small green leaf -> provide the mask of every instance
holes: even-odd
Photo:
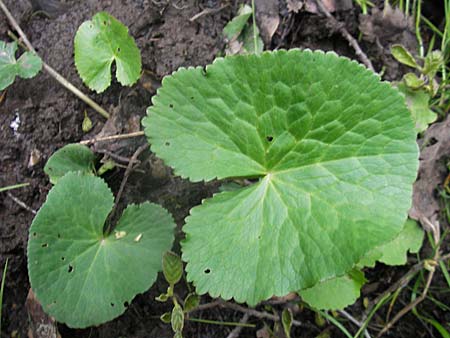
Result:
[[[415,124],[416,131],[420,133],[426,130],[429,124],[433,123],[437,119],[438,115],[430,109],[430,97],[428,93],[422,90],[416,90],[416,91],[409,89],[404,83],[399,83],[398,86],[399,91],[404,95],[405,99],[410,111]]]
[[[362,272],[358,270],[352,270],[349,274],[341,277],[336,277],[319,283],[311,288],[302,290],[299,293],[303,300],[314,308],[322,310],[335,310],[342,309],[349,305],[354,303],[360,296],[360,290],[366,281]]]
[[[44,168],[44,172],[49,176],[51,184],[56,184],[59,179],[67,173],[70,172],[79,171],[85,174],[93,174],[95,157],[91,150],[86,146],[79,144],[68,144],[54,153],[49,159]]]
[[[237,14],[231,21],[227,23],[223,30],[223,33],[228,40],[235,38],[240,35],[247,23],[252,14],[252,9],[249,5],[243,4],[240,8]]]
[[[17,42],[7,43],[0,40],[0,91],[4,89],[14,82],[16,76],[27,79],[35,76],[42,68],[42,61],[37,55],[31,52],[26,52],[21,55],[17,61],[15,55],[17,48]]]
[[[182,332],[184,324],[184,314],[183,310],[180,305],[176,302],[175,301],[174,309],[173,307],[171,318],[171,322],[172,328],[174,332]]]
[[[166,324],[170,324],[171,323],[171,319],[172,315],[171,312],[167,312],[165,313],[160,316],[160,320],[164,323]]]
[[[178,283],[182,276],[183,270],[183,265],[181,260],[179,256],[172,252],[170,250],[164,254],[162,259],[163,273],[167,282],[171,285]]]
[[[419,68],[419,67],[416,62],[414,57],[401,45],[396,44],[398,45],[392,45],[391,48],[391,53],[396,60],[401,63],[413,68]]]
[[[285,308],[282,313],[282,323],[285,334],[287,338],[291,338],[290,333],[292,324],[293,316],[291,310],[287,308]]]
[[[414,220],[408,219],[405,223],[401,232],[392,241],[374,249],[365,255],[358,265],[360,268],[365,267],[374,267],[377,260],[378,261],[388,265],[402,265],[406,264],[408,251],[411,253],[417,253],[420,249],[422,245],[424,232],[423,231]]]
[[[141,59],[140,52],[134,40],[128,33],[128,28],[112,16],[105,12],[100,12],[95,15],[91,21],[84,22],[79,28],[75,37],[75,64],[78,71],[85,84],[91,89],[99,93],[104,91],[111,83],[111,67],[113,62],[116,61],[116,76],[118,81],[123,85],[131,85],[139,79],[141,70]]]
[[[165,302],[169,299],[169,295],[165,293],[161,294],[157,297],[155,297],[155,300],[159,302]]]
[[[102,166],[98,169],[97,174],[99,177],[108,171],[114,169],[116,166],[116,162],[110,159],[103,163]]]
[[[86,109],[84,112],[84,118],[82,124],[82,128],[83,132],[87,133],[88,132],[92,129],[92,122],[90,118],[88,117]]]
[[[157,297],[155,297],[155,300],[161,302],[165,302],[169,299],[169,295],[165,293],[161,294]]]
[[[435,50],[428,54],[425,59],[424,64],[423,73],[433,79],[439,69],[443,65],[444,61],[442,54],[439,50]]]
[[[28,269],[31,287],[44,310],[59,322],[66,323],[69,327],[80,328],[101,324],[118,316],[124,312],[127,304],[138,294],[148,290],[156,279],[161,267],[161,255],[172,245],[174,224],[172,217],[160,206],[146,202],[140,205],[130,205],[126,208],[116,226],[116,231],[127,233],[124,237],[117,240],[113,234],[106,236],[103,232],[104,223],[113,206],[113,196],[109,188],[101,178],[71,172],[62,177],[49,193],[46,201],[34,219],[30,229],[28,245]],[[139,242],[134,241],[135,235],[144,234]]]
[[[412,89],[417,89],[421,88],[424,84],[425,82],[424,80],[419,78],[416,74],[412,73],[408,73],[404,75],[403,79],[407,87],[411,88]]]
[[[184,311],[187,313],[191,311],[196,308],[199,305],[200,301],[200,296],[195,293],[189,293],[184,302]]]

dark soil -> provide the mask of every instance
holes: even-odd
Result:
[[[54,151],[66,144],[93,137],[103,130],[119,134],[139,130],[139,124],[162,77],[182,66],[206,65],[223,52],[225,44],[222,35],[223,27],[237,11],[239,1],[197,0],[166,1],[136,0],[81,0],[63,1],[65,6],[56,10],[46,7],[47,0],[32,1],[34,6],[26,0],[4,0],[42,58],[76,86],[87,92],[75,70],[73,58],[73,39],[78,26],[101,10],[109,12],[128,26],[141,51],[145,75],[133,88],[123,87],[115,83],[102,95],[89,94],[93,99],[113,114],[112,122],[105,126],[105,120],[60,85],[44,71],[32,80],[18,79],[6,92],[5,100],[0,101],[0,187],[28,181],[31,186],[0,194],[0,270],[9,258],[3,309],[2,337],[26,337],[29,325],[25,302],[29,289],[26,252],[28,230],[34,215],[14,202],[11,195],[17,198],[36,211],[43,203],[51,186],[43,170],[43,166]],[[218,183],[194,184],[173,176],[170,170],[152,154],[148,153],[142,158],[141,170],[130,177],[123,199],[124,203],[151,200],[164,206],[172,213],[180,227],[189,210],[217,190]],[[163,279],[159,278],[155,286],[149,291],[136,297],[121,317],[100,327],[83,330],[72,330],[63,325],[59,326],[62,337],[173,337],[170,326],[161,323],[158,317],[170,309],[167,305],[155,302],[154,298],[167,289]],[[297,47],[335,51],[339,54],[355,58],[354,52],[334,27],[330,27],[325,19],[313,13],[302,12],[295,14],[288,11],[284,1],[279,1],[280,24],[268,48],[292,48]],[[404,71],[389,55],[387,47],[392,42],[413,44],[408,26],[399,31],[394,27],[391,32],[362,40],[361,44],[377,69],[385,68],[385,79],[399,79]],[[184,332],[184,337],[226,337],[232,328],[187,322]],[[110,151],[129,158],[137,148],[146,142],[143,137],[130,140],[98,145],[95,149],[99,154]],[[333,327],[317,327],[312,313],[306,310],[299,314],[300,320],[308,324],[292,336],[314,337],[327,328],[333,337],[342,335]],[[342,21],[353,36],[359,36],[360,11],[351,5],[349,10],[334,12],[336,18]],[[239,321],[243,314],[229,310],[214,309],[198,313],[198,317],[223,321]],[[392,337],[426,336],[428,332],[418,323],[411,325],[401,325],[390,333]],[[372,279],[381,281],[374,290],[384,290],[388,281],[395,280],[405,272],[381,267],[373,272],[380,275]],[[105,176],[112,189],[117,192],[124,170],[117,168]],[[88,134],[83,133],[81,126],[85,109],[94,123],[94,129]],[[203,16],[192,23],[189,19],[206,8],[215,9],[228,4],[225,8]],[[7,19],[0,13],[0,39],[7,40]],[[255,330],[245,329],[240,337],[255,337]],[[39,12],[32,15],[34,9],[48,10],[51,18]],[[20,124],[16,133],[9,125],[16,120]],[[264,324],[261,320],[252,320],[260,329]],[[177,291],[184,296],[187,290],[183,287]],[[377,27],[386,23],[376,23]],[[416,317],[406,317],[417,321]]]

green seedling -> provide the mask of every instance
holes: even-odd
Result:
[[[114,61],[116,65],[116,75],[117,79],[122,85],[127,86],[134,84],[140,78],[141,68],[141,57],[140,52],[134,40],[128,33],[128,28],[119,21],[107,13],[101,12],[93,16],[92,20],[84,22],[79,28],[76,34],[74,43],[75,51],[75,64],[81,78],[88,87],[96,92],[101,93],[109,87],[111,82],[111,68]]]
[[[342,279],[356,286],[350,291],[352,300],[364,277],[354,268],[369,252],[394,240],[404,227],[418,165],[418,151],[413,121],[400,93],[371,72],[356,63],[332,53],[292,50],[263,53],[259,55],[240,55],[218,59],[204,69],[200,67],[179,70],[164,80],[143,123],[152,150],[174,169],[175,173],[194,182],[218,179],[252,179],[254,184],[217,194],[192,209],[183,230],[187,236],[182,243],[182,258],[186,263],[187,280],[193,282],[199,294],[209,293],[213,297],[230,298],[253,305],[274,295],[282,296],[292,292],[303,292],[325,281]],[[316,306],[319,302],[312,298],[311,305]]]
[[[3,90],[13,83],[17,76],[27,79],[31,78],[37,75],[42,67],[42,61],[35,53],[29,52],[24,53],[16,60],[15,54],[16,54],[18,46],[16,42],[7,43],[3,41],[0,41],[0,91]]]
[[[264,45],[259,33],[258,27],[249,20],[254,14],[254,10],[248,5],[243,4],[240,8],[236,16],[224,27],[223,32],[228,44],[227,54],[242,54],[253,53],[258,54],[262,52]]]
[[[438,94],[439,86],[435,78],[437,73],[444,66],[444,60],[441,52],[437,50],[433,51],[429,51],[425,58],[417,59],[401,45],[393,45],[391,48],[391,53],[396,60],[401,63],[416,70],[420,75],[418,76],[412,72],[405,74],[402,82],[397,85],[399,90],[403,93],[416,125],[416,129],[419,133],[425,131],[430,124],[437,120],[438,115],[430,109],[430,100]]]

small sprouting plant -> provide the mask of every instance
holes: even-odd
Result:
[[[129,205],[124,211],[114,228],[108,216],[113,209],[114,201],[111,191],[102,179],[93,175],[94,157],[88,148],[80,145],[69,145],[53,155],[49,160],[45,168],[51,179],[56,184],[49,193],[46,201],[36,216],[30,228],[28,247],[28,271],[32,289],[46,312],[69,326],[78,328],[101,324],[122,314],[135,295],[149,289],[154,282],[161,267],[161,255],[172,247],[174,222],[167,211],[158,205],[147,202],[139,205]]]
[[[141,71],[141,57],[140,52],[134,40],[128,33],[128,28],[119,21],[109,14],[105,12],[99,12],[92,19],[83,23],[79,28],[76,34],[74,43],[75,51],[75,64],[79,74],[86,85],[91,89],[99,93],[108,88],[111,82],[111,69],[113,62],[115,62],[117,80],[124,86],[133,84],[139,79]]]
[[[417,250],[422,240],[422,232],[415,226],[411,232],[405,225],[418,165],[418,151],[414,126],[404,100],[397,90],[357,63],[331,53],[291,50],[221,58],[205,68],[183,68],[165,78],[143,123],[152,150],[174,169],[175,173],[196,182],[217,179],[246,179],[254,184],[218,193],[192,209],[183,228],[186,237],[182,244],[182,258],[186,263],[187,279],[195,284],[197,292],[253,305],[272,296],[283,296],[291,292],[298,292],[313,306],[320,308],[341,308],[356,299],[364,279],[361,268],[383,259],[384,248],[401,236],[408,236],[413,243],[392,254],[397,258],[403,257],[408,249]],[[325,294],[334,296],[323,300]]]
[[[415,122],[417,132],[422,132],[426,130],[430,124],[437,120],[438,115],[430,109],[430,99],[436,96],[439,90],[439,85],[436,79],[437,72],[444,66],[444,59],[440,50],[429,51],[425,58],[419,60],[415,57],[401,45],[393,45],[391,48],[391,53],[396,60],[405,65],[412,68],[419,73],[419,76],[412,72],[405,74],[402,81],[397,85],[399,90],[404,94],[407,103],[410,109],[413,119]]]
[[[7,43],[3,41],[0,41],[0,91],[3,90],[13,83],[17,76],[27,79],[34,77],[38,74],[42,67],[42,61],[34,52],[24,52],[17,60],[15,55],[18,47],[17,42]]]

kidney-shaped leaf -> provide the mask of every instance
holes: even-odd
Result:
[[[76,34],[74,43],[75,51],[75,64],[80,76],[89,88],[99,93],[104,91],[111,84],[111,67],[113,62],[116,61],[116,76],[119,82],[123,85],[130,85],[136,82],[139,78],[141,70],[141,59],[140,52],[134,40],[128,33],[127,27],[106,12],[100,12],[93,17],[92,20],[84,22],[79,28]]]
[[[331,53],[291,50],[219,59],[205,69],[199,68],[182,69],[165,79],[143,122],[152,150],[180,175],[195,181],[236,177],[259,178],[257,183],[238,190],[220,193],[192,209],[184,228],[186,238],[182,246],[188,279],[194,282],[199,292],[254,304],[273,295],[279,296],[313,286],[320,281],[343,275],[351,269],[367,251],[393,238],[401,229],[411,203],[411,194],[418,164],[418,151],[413,123],[402,97],[397,90],[357,63]]]
[[[78,171],[87,174],[92,174],[94,171],[94,166],[95,156],[91,150],[86,146],[79,144],[68,144],[56,151],[49,159],[44,167],[44,171],[49,177],[52,184],[56,184],[59,178],[63,177],[67,172]]]
[[[128,206],[119,221],[114,234],[105,237],[103,233],[103,225],[113,205],[112,193],[102,179],[94,176],[86,176],[79,173],[67,173],[50,192],[46,202],[36,216],[30,229],[28,248],[28,269],[32,289],[46,312],[71,327],[85,327],[102,323],[115,318],[125,311],[126,305],[137,294],[148,290],[154,282],[161,267],[162,253],[171,248],[174,224],[171,216],[160,206],[149,203]]]

